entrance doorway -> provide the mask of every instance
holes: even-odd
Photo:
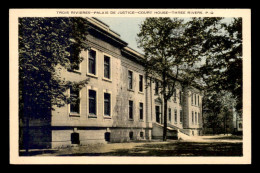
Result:
[[[155,106],[156,112],[156,122],[159,123],[160,123],[160,106]]]

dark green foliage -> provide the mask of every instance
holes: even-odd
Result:
[[[206,58],[205,60],[205,64],[200,68],[200,72],[203,78],[203,81],[206,83],[208,92],[212,91],[216,91],[218,92],[222,90],[228,91],[232,93],[236,100],[235,106],[238,111],[242,111],[242,18],[234,18],[230,24],[221,23],[220,20],[212,29],[212,33],[211,30],[206,32],[205,42],[202,44],[203,50],[203,54]]]
[[[65,103],[66,99],[64,92],[70,85],[81,85],[71,82],[67,82],[55,75],[55,71],[58,64],[67,69],[75,69],[82,59],[79,55],[83,49],[89,49],[85,42],[86,42],[88,32],[88,24],[85,18],[19,18],[19,95],[20,117],[25,115],[30,117],[49,116],[48,112],[49,112],[53,105],[61,106]]]

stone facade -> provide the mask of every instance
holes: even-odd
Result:
[[[163,103],[160,95],[155,93],[155,83],[145,76],[144,68],[138,61],[142,55],[128,47],[126,42],[120,39],[119,35],[110,30],[108,26],[96,19],[90,18],[89,20],[91,28],[88,37],[88,43],[95,58],[94,68],[96,73],[90,73],[90,50],[82,51],[81,55],[83,59],[78,70],[70,71],[61,68],[57,72],[63,79],[70,81],[80,81],[89,78],[88,85],[79,90],[79,108],[78,112],[72,112],[72,106],[69,104],[63,107],[55,107],[51,114],[50,124],[48,125],[49,133],[46,147],[56,148],[77,145],[83,145],[91,143],[124,142],[134,140],[150,140],[154,138],[162,136],[161,128],[157,125],[163,124],[162,110],[163,112]],[[202,124],[201,116],[202,100],[202,94],[197,88],[182,86],[179,81],[176,92],[176,99],[174,97],[168,101],[168,125],[173,129],[178,129],[189,135],[200,135]],[[109,79],[104,75],[105,66],[105,57],[109,57]],[[109,95],[109,106],[105,108],[105,94]],[[168,133],[171,137],[176,131],[169,131]],[[109,115],[104,112],[107,110],[111,111]],[[95,108],[89,105],[95,102]],[[68,95],[72,92],[68,89],[67,93]],[[131,78],[131,88],[129,83]],[[89,93],[95,93],[94,96]],[[196,121],[195,118],[195,111],[196,113]]]

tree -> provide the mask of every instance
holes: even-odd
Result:
[[[242,18],[233,18],[231,22],[228,23],[224,22],[223,18],[192,18],[187,24],[191,26],[190,28],[191,32],[187,32],[190,37],[196,32],[197,40],[204,40],[197,44],[200,48],[197,54],[200,58],[199,68],[197,68],[196,75],[197,79],[195,81],[200,83],[204,90],[205,95],[203,102],[203,107],[209,107],[210,109],[215,111],[214,116],[215,117],[211,117],[211,122],[212,126],[217,125],[219,120],[219,115],[225,106],[226,105],[220,104],[222,107],[218,107],[218,103],[208,99],[213,96],[217,98],[219,97],[223,99],[221,95],[216,95],[217,93],[226,92],[233,96],[229,96],[234,99],[235,103],[231,102],[226,104],[234,105],[236,109],[240,114],[242,111]],[[216,106],[219,109],[216,112]]]
[[[175,18],[146,18],[140,28],[140,32],[138,35],[138,46],[143,49],[145,56],[144,62],[146,73],[153,77],[153,79],[158,78],[162,81],[161,88],[162,88],[161,93],[163,97],[164,109],[163,118],[164,116],[164,127],[163,140],[166,140],[167,122],[167,101],[174,93],[177,78],[181,80],[183,84],[190,85],[198,84],[208,91],[206,92],[213,91],[218,92],[223,90],[230,91],[235,88],[239,96],[241,84],[240,67],[241,58],[240,53],[241,43],[240,24],[239,19],[231,25],[227,25],[221,20],[224,18],[192,18],[184,22],[184,20]],[[226,83],[232,76],[235,81],[231,85],[226,85]],[[230,65],[237,67],[239,73],[235,74]]]
[[[206,92],[208,91],[204,91],[203,104],[203,118],[205,119],[204,128],[211,128],[214,135],[217,132],[216,129],[220,129],[223,131],[222,132],[226,133],[226,129],[227,123],[232,119],[229,119],[233,116],[231,113],[231,109],[232,111],[235,103],[235,100],[231,92],[230,92],[223,90],[219,92],[215,91]]]
[[[203,81],[207,84],[206,90],[219,91],[223,90],[228,91],[232,93],[236,100],[236,109],[242,112],[242,18],[234,18],[232,22],[228,24],[224,23],[220,20],[213,26],[206,31],[205,32],[205,40],[202,45],[203,49],[203,56],[205,56],[205,62],[200,69],[200,73],[202,74]]]
[[[151,80],[161,80],[160,88],[161,88],[160,94],[162,95],[163,99],[163,105],[164,109],[163,114],[164,119],[163,140],[167,140],[167,101],[171,98],[175,91],[176,85],[176,81],[180,78],[184,81],[189,82],[194,79],[192,68],[194,64],[198,57],[193,54],[197,49],[196,45],[190,43],[197,43],[195,39],[191,37],[187,37],[186,29],[187,27],[182,19],[174,18],[146,18],[142,25],[140,27],[140,32],[138,35],[138,46],[143,49],[145,55],[144,62],[145,69],[147,76],[151,78]]]
[[[69,101],[64,93],[67,88],[71,86],[80,86],[86,83],[87,80],[76,83],[68,82],[56,75],[55,74],[58,65],[59,65],[67,69],[76,69],[78,65],[83,59],[79,56],[82,49],[87,49],[89,48],[86,42],[88,32],[88,24],[85,18],[19,18],[19,117],[22,121],[20,122],[26,124],[25,137],[24,141],[28,152],[29,131],[29,121],[35,117],[47,120],[50,118],[50,112],[53,107],[53,105],[62,106]]]

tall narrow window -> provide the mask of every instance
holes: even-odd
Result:
[[[194,112],[192,110],[192,124],[194,124]]]
[[[80,104],[79,91],[80,93],[79,89],[73,89],[71,86],[70,91],[70,96],[71,100],[70,107],[70,111],[71,113],[75,113],[79,114],[80,112]]]
[[[175,108],[174,115],[174,120],[176,124],[177,122],[177,110]]]
[[[191,95],[191,103],[193,106],[193,92]]]
[[[139,75],[139,91],[142,92],[143,92],[143,76],[141,75]]]
[[[155,83],[155,94],[158,95],[159,89],[159,82],[157,80]]]
[[[89,114],[94,115],[96,115],[96,91],[92,90],[89,90]]]
[[[104,93],[104,115],[106,116],[110,116],[111,114],[110,105],[111,107],[111,98],[109,93]]]
[[[198,113],[198,119],[197,124],[199,124],[200,113]]]
[[[171,108],[168,109],[169,113],[169,120],[171,123]]]
[[[110,79],[110,57],[109,57],[105,55],[104,58],[104,77]]]
[[[133,72],[132,71],[128,71],[128,89],[133,89]]]
[[[174,102],[178,101],[177,100],[176,95],[176,89],[174,89]]]
[[[197,124],[197,112],[195,112],[195,124]]]
[[[194,94],[194,98],[195,104],[196,106],[196,94]]]
[[[92,50],[89,50],[88,59],[88,69],[89,67],[88,71],[91,75],[92,74],[96,75],[96,51]]]
[[[181,109],[180,111],[180,123],[184,122],[183,121],[183,113]]]
[[[199,94],[198,96],[198,107],[199,105]]]
[[[139,110],[140,116],[140,120],[143,120],[143,103],[139,103]]]
[[[129,101],[129,119],[133,119],[133,101]]]
[[[160,123],[160,107],[158,106],[155,107],[156,111],[156,122],[159,123]]]
[[[179,102],[181,105],[182,101],[182,94],[180,90],[179,92]]]

